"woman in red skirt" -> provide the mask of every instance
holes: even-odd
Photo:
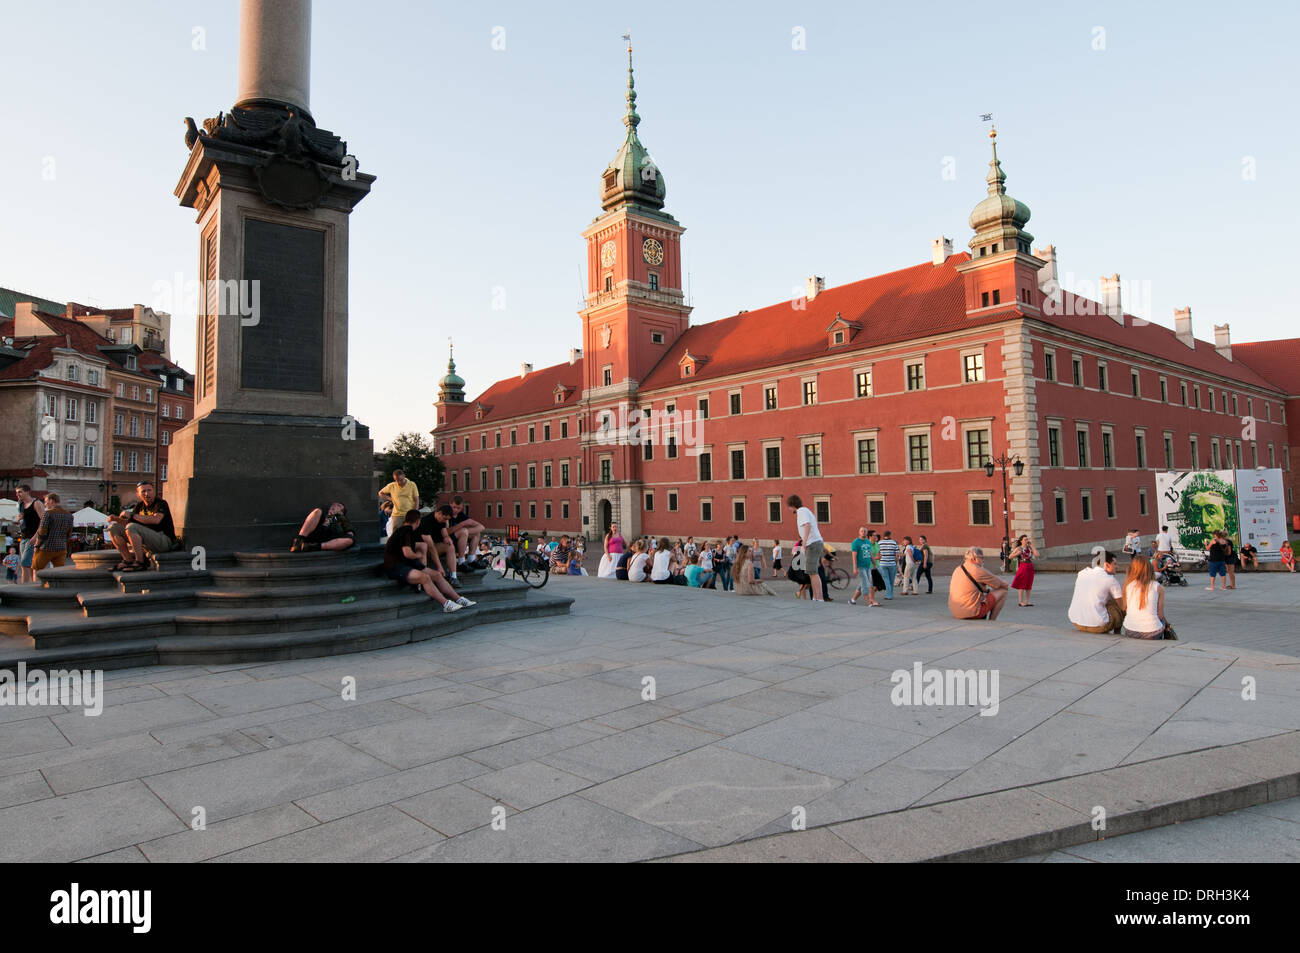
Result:
[[[1010,588],[1018,591],[1018,606],[1023,607],[1034,605],[1030,600],[1035,573],[1033,561],[1039,555],[1028,535],[1022,535],[1017,540],[1010,557],[1018,559],[1018,568]]]

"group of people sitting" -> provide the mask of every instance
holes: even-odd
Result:
[[[672,543],[667,537],[641,537],[628,544],[614,524],[606,535],[598,578],[715,589],[720,588],[742,595],[776,595],[762,581],[761,549],[741,543],[738,537],[728,537],[726,543],[718,542],[697,546],[692,536],[685,542]],[[755,550],[760,554],[758,563],[754,558]]]

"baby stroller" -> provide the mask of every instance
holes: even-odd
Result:
[[[1188,583],[1180,565],[1175,557],[1169,553],[1161,553],[1157,558],[1156,566],[1157,574],[1157,582],[1167,587],[1175,585],[1186,587]]]

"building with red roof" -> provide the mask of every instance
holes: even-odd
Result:
[[[74,302],[63,306],[61,314],[49,312],[13,292],[13,318],[0,318],[0,467],[14,471],[39,466],[47,473],[41,488],[59,492],[67,503],[103,505],[115,494],[129,501],[139,480],[155,480],[161,494],[166,476],[166,455],[172,433],[193,417],[193,376],[169,359],[167,339],[171,317],[138,304],[126,309],[97,310]]]
[[[586,229],[588,289],[582,320],[583,344],[567,361],[497,382],[471,401],[452,361],[435,405],[435,444],[448,472],[448,484],[489,527],[576,533],[598,539],[612,522],[629,538],[641,534],[791,541],[796,529],[784,499],[794,493],[816,511],[825,539],[846,542],[863,526],[928,538],[935,551],[961,552],[973,544],[997,552],[1007,521],[1012,536],[1027,532],[1048,555],[1084,552],[1097,543],[1117,548],[1132,527],[1149,536],[1156,530],[1155,471],[1173,469],[1289,466],[1297,434],[1287,432],[1287,404],[1297,393],[1294,356],[1287,367],[1235,359],[1227,325],[1217,326],[1213,345],[1193,337],[1190,308],[1179,310],[1173,331],[1124,312],[1120,277],[1103,278],[1097,302],[1061,290],[1054,246],[1033,249],[1029,207],[1008,195],[993,131],[987,195],[971,211],[969,251],[954,253],[948,238],[935,239],[928,261],[833,288],[809,277],[805,296],[694,326],[682,291],[681,224],[664,210],[665,180],[640,142],[630,54],[625,141],[601,177],[601,215]]]

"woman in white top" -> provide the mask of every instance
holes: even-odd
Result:
[[[644,540],[637,540],[632,547],[633,554],[628,563],[628,580],[635,583],[648,581],[647,567],[650,561],[651,557],[648,551],[649,547]]]
[[[1164,637],[1166,625],[1164,618],[1164,589],[1154,578],[1154,572],[1150,562],[1144,555],[1136,554],[1130,563],[1124,587],[1126,613],[1123,623],[1122,634],[1128,637],[1146,639],[1160,639]]]
[[[666,538],[660,538],[650,577],[655,584],[681,585],[688,585],[685,576],[681,575],[672,550]]]
[[[774,540],[772,550],[772,568],[773,566],[772,578],[777,578],[780,570],[782,569],[782,548],[779,540]]]

